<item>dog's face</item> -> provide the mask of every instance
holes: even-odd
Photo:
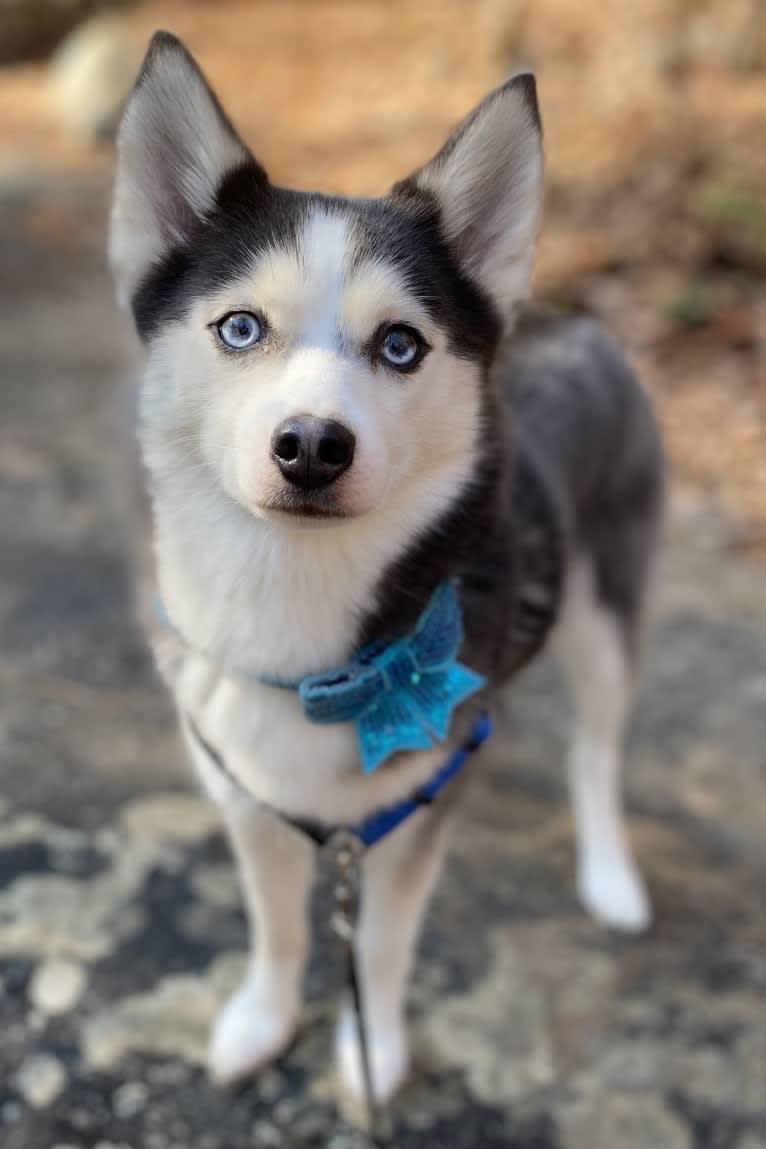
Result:
[[[527,291],[540,198],[541,146],[533,80],[520,76],[487,98],[428,165],[380,199],[355,201],[275,188],[235,133],[193,61],[177,41],[163,33],[155,37],[120,130],[111,245],[112,262],[122,298],[130,301],[149,356],[144,408],[148,462],[161,470],[175,454],[191,462],[248,512],[292,529],[320,520],[337,523],[404,500],[419,501],[431,516],[447,505],[469,476],[482,449],[489,369],[500,333]]]

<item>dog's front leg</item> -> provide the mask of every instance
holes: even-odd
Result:
[[[251,952],[246,978],[220,1012],[213,1029],[209,1054],[209,1066],[212,1077],[219,1083],[230,1084],[254,1072],[279,1055],[290,1042],[297,1026],[302,1002],[303,979],[309,946],[307,904],[313,872],[314,850],[304,837],[250,802],[225,806],[224,815],[238,865],[251,930]]]
[[[411,968],[420,922],[441,866],[446,836],[448,803],[420,812],[369,852],[365,859],[361,914],[357,934],[357,952],[368,1033],[372,1076],[377,1100],[384,1101],[393,1094],[405,1078],[410,1061],[405,1014],[407,978]],[[349,999],[344,1005],[337,1030],[337,1058],[343,1084],[357,1100],[364,1100],[364,1082],[355,1021]]]

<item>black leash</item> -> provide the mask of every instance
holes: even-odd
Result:
[[[339,831],[331,841],[337,873],[337,879],[334,890],[334,909],[331,921],[332,928],[343,944],[360,1056],[362,1069],[369,1137],[373,1145],[382,1149],[391,1142],[391,1123],[389,1115],[380,1106],[375,1096],[367,1026],[362,987],[356,952],[356,929],[359,917],[361,897],[361,861],[365,847],[358,837],[347,831]]]

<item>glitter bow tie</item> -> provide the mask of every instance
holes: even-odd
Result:
[[[357,731],[362,767],[366,773],[372,772],[396,751],[426,749],[447,736],[454,707],[484,686],[485,679],[456,660],[463,637],[461,612],[454,581],[440,583],[411,634],[388,644],[374,644],[363,649],[346,665],[335,670],[304,678],[299,684],[299,696],[307,717],[316,723],[354,722]]]

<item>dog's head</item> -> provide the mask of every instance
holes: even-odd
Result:
[[[340,520],[373,512],[393,501],[415,499],[430,515],[447,506],[475,465],[486,429],[485,389],[498,339],[527,292],[541,195],[542,165],[540,129],[533,77],[519,75],[486,97],[431,161],[380,199],[348,199],[277,188],[241,141],[192,58],[172,35],[155,35],[120,128],[111,238],[111,257],[120,297],[130,304],[149,355],[145,407],[149,465],[170,466],[175,454],[206,473],[230,498],[253,515],[295,528],[318,518]]]

